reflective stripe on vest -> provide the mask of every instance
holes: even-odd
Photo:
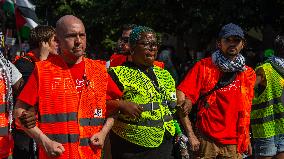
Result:
[[[4,104],[0,104],[0,113],[5,113],[6,111],[6,105]]]
[[[253,110],[256,110],[265,108],[271,105],[277,104],[282,102],[280,97],[272,99],[268,101],[267,101],[257,104],[253,104]]]
[[[263,118],[251,119],[251,124],[255,125],[256,124],[260,124],[273,121],[276,120],[280,120],[278,119],[284,118],[284,112],[280,112],[282,113],[275,113],[275,114],[264,117]]]
[[[160,109],[159,103],[158,102],[154,102],[152,103],[144,104],[140,104],[138,105],[142,107],[143,111],[151,111]],[[175,108],[176,106],[176,102],[164,100],[162,101],[162,105],[167,106],[171,108]]]
[[[39,128],[51,139],[63,144],[64,148],[66,150],[62,156],[64,158],[73,158],[96,159],[101,157],[101,149],[97,148],[93,149],[87,144],[92,135],[100,131],[105,121],[105,101],[107,85],[107,73],[105,67],[101,62],[87,59],[84,58],[85,66],[85,72],[88,79],[88,85],[84,86],[81,94],[81,98],[78,97],[74,81],[67,66],[59,56],[55,55],[51,55],[48,60],[37,62],[36,67],[38,72],[39,86],[39,113],[40,111],[39,120]],[[39,158],[49,158],[41,146],[39,154],[40,154]]]
[[[8,129],[8,125],[5,127],[0,127],[0,136],[4,136],[7,135]]]
[[[265,90],[258,96],[253,99],[253,103],[251,113],[251,123],[252,133],[254,138],[269,138],[279,134],[284,134],[284,113],[283,104],[281,101],[283,94],[284,80],[280,74],[272,67],[270,63],[266,63],[257,68],[258,69],[263,68],[265,75],[267,84]]]
[[[174,119],[173,118],[173,117],[169,115],[165,115],[163,119],[155,120],[140,121],[136,122],[129,121],[119,118],[118,119],[118,120],[127,124],[130,124],[140,126],[155,127],[162,127],[164,123],[164,122],[168,122]]]
[[[115,67],[111,67],[110,69],[117,77],[123,86],[123,99],[127,101],[133,102],[137,104],[143,108],[143,111],[140,117],[136,121],[130,118],[126,115],[120,113],[112,129],[114,133],[132,143],[145,147],[158,147],[162,143],[165,131],[169,132],[173,135],[175,134],[175,130],[174,123],[171,116],[172,112],[171,111],[176,105],[176,100],[175,95],[176,91],[175,86],[175,82],[171,76],[167,71],[155,66],[153,68],[154,74],[156,75],[158,84],[157,86],[153,84],[148,76],[138,69],[126,66],[119,66]]]

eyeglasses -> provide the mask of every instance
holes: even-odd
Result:
[[[154,49],[154,51],[157,50],[158,50],[159,43],[155,42],[138,42],[137,44],[143,45],[143,47],[146,51],[147,50],[153,51]]]

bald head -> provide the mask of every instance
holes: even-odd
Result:
[[[59,45],[60,53],[67,61],[66,62],[72,63],[76,62],[74,63],[80,62],[82,58],[85,53],[86,43],[86,36],[85,29],[84,25],[80,19],[72,15],[65,15],[58,20],[56,24],[56,33]]]
[[[65,31],[68,26],[68,25],[76,23],[81,24],[84,28],[84,25],[82,21],[78,18],[72,15],[66,15],[62,17],[56,22],[56,33],[59,35]]]

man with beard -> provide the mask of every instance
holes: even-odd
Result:
[[[255,154],[258,159],[269,159],[273,158],[280,159],[284,158],[284,114],[283,100],[284,72],[284,36],[276,36],[274,44],[275,55],[270,56],[266,62],[262,65],[256,68],[256,73],[257,75],[255,87],[256,87],[256,93],[252,108],[251,119],[251,124],[254,142],[254,146]]]
[[[194,67],[189,71],[185,78],[177,88],[178,104],[183,111],[184,116],[181,120],[185,128],[187,134],[193,151],[197,151],[196,158],[242,158],[241,154],[245,152],[251,153],[249,134],[250,111],[252,99],[254,94],[253,86],[255,81],[255,74],[252,68],[246,66],[244,58],[240,53],[244,46],[245,40],[243,30],[237,25],[231,23],[222,27],[217,43],[218,50],[213,53],[211,57],[206,58],[196,63]],[[194,103],[198,108],[196,126],[196,132],[194,133],[187,115],[192,107]]]

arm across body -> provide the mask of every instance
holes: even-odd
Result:
[[[111,129],[114,123],[114,118],[112,117],[108,117],[110,118],[107,118],[106,122],[103,127],[101,131],[93,135],[90,139],[91,143],[93,146],[97,146],[101,148],[103,148],[105,139],[107,135]]]
[[[51,157],[60,156],[65,150],[62,144],[59,143],[50,139],[36,126],[34,127],[29,129],[25,128],[24,129],[25,132],[31,137],[40,145],[42,145],[46,153]],[[16,120],[20,121],[19,123],[22,125],[21,119],[20,119],[23,113],[28,110],[31,105],[29,105],[20,100],[17,100],[15,108],[15,112],[14,112]]]
[[[194,152],[195,151],[199,150],[199,147],[200,143],[197,138],[193,130],[191,122],[189,119],[188,114],[190,111],[192,107],[192,103],[190,99],[187,99],[185,95],[182,91],[178,90],[177,91],[177,106],[178,104],[177,110],[178,116],[182,125],[183,126],[185,130],[191,146],[191,148]]]

